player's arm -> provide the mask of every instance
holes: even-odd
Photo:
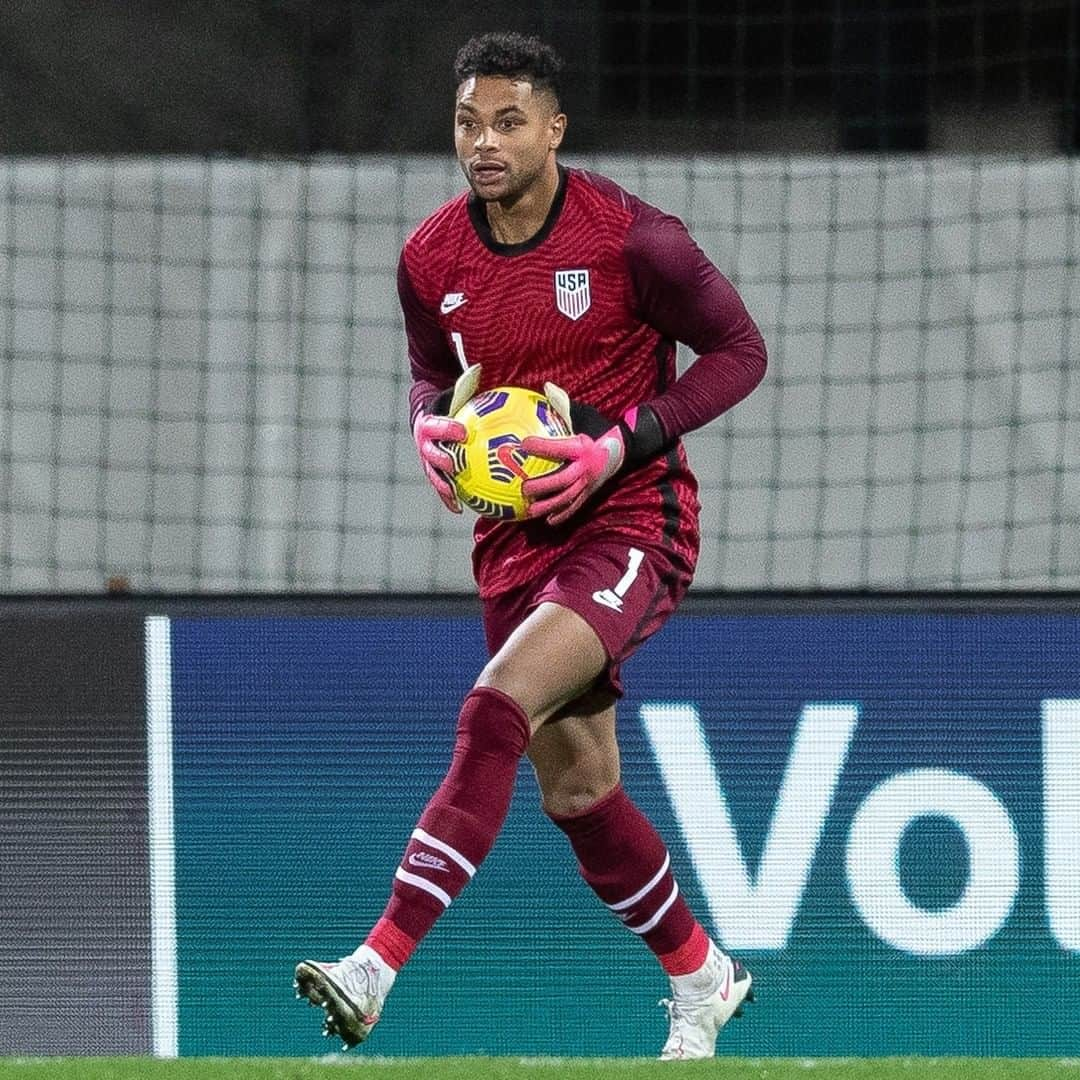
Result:
[[[409,394],[410,422],[414,422],[419,413],[431,410],[439,395],[452,386],[460,370],[460,364],[450,348],[435,311],[424,303],[415,288],[403,250],[399,260],[397,272],[397,286],[399,301],[403,316],[411,378]]]
[[[639,413],[646,412],[654,418],[661,446],[710,422],[742,400],[756,387],[765,374],[767,360],[764,340],[735,288],[698,247],[680,220],[643,204],[627,236],[626,257],[641,319],[670,339],[685,343],[698,357],[672,385],[638,407]]]
[[[467,373],[461,374],[460,367],[450,349],[434,312],[424,305],[413,284],[403,252],[398,265],[397,286],[406,332],[411,378],[409,399],[412,430],[424,473],[447,508],[456,513],[461,513],[461,507],[447,475],[452,468],[452,460],[441,444],[448,441],[462,441],[466,435],[464,427],[445,414],[455,411],[450,406],[455,386],[465,382]],[[473,390],[480,374],[477,370],[472,378]],[[468,386],[461,386],[462,392],[467,392]]]
[[[545,391],[576,433],[565,439],[525,439],[524,450],[564,462],[564,468],[526,482],[523,489],[530,501],[530,517],[546,517],[553,526],[571,518],[616,472],[650,460],[683,433],[704,425],[741,400],[759,383],[767,367],[764,341],[734,287],[703,254],[680,221],[643,204],[627,238],[626,255],[639,316],[667,338],[684,342],[698,354],[697,360],[669,389],[627,411],[615,424],[579,403],[569,402],[559,388],[548,385]]]

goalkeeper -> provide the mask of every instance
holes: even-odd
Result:
[[[450,510],[461,511],[445,474],[451,462],[439,443],[464,438],[464,428],[446,415],[479,389],[508,384],[544,390],[571,425],[570,437],[526,439],[524,450],[564,463],[559,470],[525,482],[530,518],[520,523],[477,519],[473,560],[491,658],[462,704],[451,764],[406,845],[384,913],[357,951],[336,963],[304,961],[295,969],[298,993],[326,1009],[326,1030],[351,1046],[363,1041],[380,1017],[388,991],[417,945],[479,868],[504,823],[520,758],[528,755],[540,785],[543,810],[567,837],[585,880],[616,917],[652,951],[671,983],[664,1059],[712,1057],[719,1030],[750,996],[751,974],[712,942],[679,893],[663,840],[621,786],[615,705],[622,691],[619,667],[674,611],[690,584],[699,548],[697,486],[679,438],[743,400],[762,379],[767,361],[762,337],[733,287],[693,242],[682,224],[602,177],[556,161],[567,123],[559,104],[559,59],[549,46],[516,34],[487,34],[467,42],[456,58],[455,147],[469,189],[424,220],[405,242],[397,274],[412,373],[410,400],[414,435],[426,475]],[[695,362],[678,378],[674,354],[679,340],[697,353]]]

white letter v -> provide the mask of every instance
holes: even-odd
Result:
[[[710,910],[711,919],[726,949],[782,949],[787,943],[857,722],[859,708],[853,704],[818,703],[804,705],[763,850],[755,882],[751,879],[724,794],[717,777],[696,707],[683,703],[645,703],[640,709],[641,718]]]

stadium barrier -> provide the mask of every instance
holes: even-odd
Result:
[[[708,928],[755,971],[760,1001],[722,1040],[721,1052],[745,1055],[1070,1055],[1080,1043],[1080,631],[1076,596],[771,597],[698,597],[628,664],[620,724],[625,784],[666,835],[680,884]],[[0,820],[6,918],[0,922],[0,979],[24,991],[0,997],[0,1053],[317,1054],[325,1050],[317,1018],[292,999],[291,968],[300,957],[334,957],[353,947],[379,913],[406,836],[446,764],[457,705],[484,657],[475,604],[466,599],[263,599],[6,602],[2,756],[8,812]],[[536,783],[524,765],[507,824],[487,864],[409,964],[371,1046],[378,1054],[652,1055],[662,1041],[664,981],[644,947],[618,924],[580,881],[563,836],[539,813]],[[46,1032],[29,1022],[47,1001],[56,1020]],[[51,988],[76,972],[75,988],[58,1003]]]

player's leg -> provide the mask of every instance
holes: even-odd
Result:
[[[618,664],[666,619],[681,593],[676,577],[663,572],[664,552],[650,552],[637,563],[641,589],[623,589],[621,611],[595,601],[597,587],[612,570],[611,564],[586,554],[574,566],[564,566],[557,579],[557,601],[573,607],[594,623],[612,662],[590,692],[565,706],[534,733],[528,753],[540,786],[545,811],[569,839],[585,880],[628,930],[638,935],[656,956],[671,982],[670,1031],[662,1056],[667,1058],[712,1057],[719,1028],[741,1011],[742,1001],[750,995],[750,977],[740,963],[721,953],[692,914],[672,876],[667,848],[654,827],[621,787],[614,703],[619,689]]]
[[[588,624],[574,612],[546,602],[531,611],[511,633],[481,673],[461,710],[451,765],[445,779],[429,801],[409,841],[394,879],[392,896],[379,923],[368,938],[368,944],[397,970],[406,962],[416,946],[475,873],[497,837],[509,807],[518,766],[533,732],[551,715],[591,685],[607,661],[603,648]]]
[[[473,876],[493,844],[509,808],[516,773],[533,731],[557,710],[589,688],[607,663],[605,650],[586,621],[575,612],[551,603],[540,603],[506,637],[462,704],[450,768],[417,822],[394,878],[389,903],[362,947],[335,965],[305,960],[296,969],[297,994],[327,1009],[326,1034],[339,1034],[348,1046],[363,1041],[379,1018],[383,1002],[399,970],[432,926]]]
[[[626,928],[641,937],[670,978],[673,997],[666,1002],[671,1023],[663,1057],[688,1058],[713,1056],[718,1031],[732,1016],[741,1015],[742,1000],[750,993],[750,976],[738,961],[727,957],[712,943],[684,900],[671,873],[668,852],[656,830],[619,783],[619,760],[613,705],[598,703],[595,699],[574,703],[535,732],[528,753],[539,783],[545,812],[569,839],[585,881]]]
[[[669,851],[656,830],[619,783],[619,756],[615,733],[615,705],[587,711],[575,702],[572,713],[558,716],[536,732],[528,753],[539,783],[544,811],[569,840],[584,880],[627,930],[639,936],[671,977],[696,971],[706,962],[709,937],[691,913],[671,872]]]
[[[540,789],[543,809],[547,814],[565,817],[577,815],[589,809],[620,784],[621,772],[620,752],[616,734],[615,695],[605,686],[600,686],[565,707],[535,732],[527,753]]]

